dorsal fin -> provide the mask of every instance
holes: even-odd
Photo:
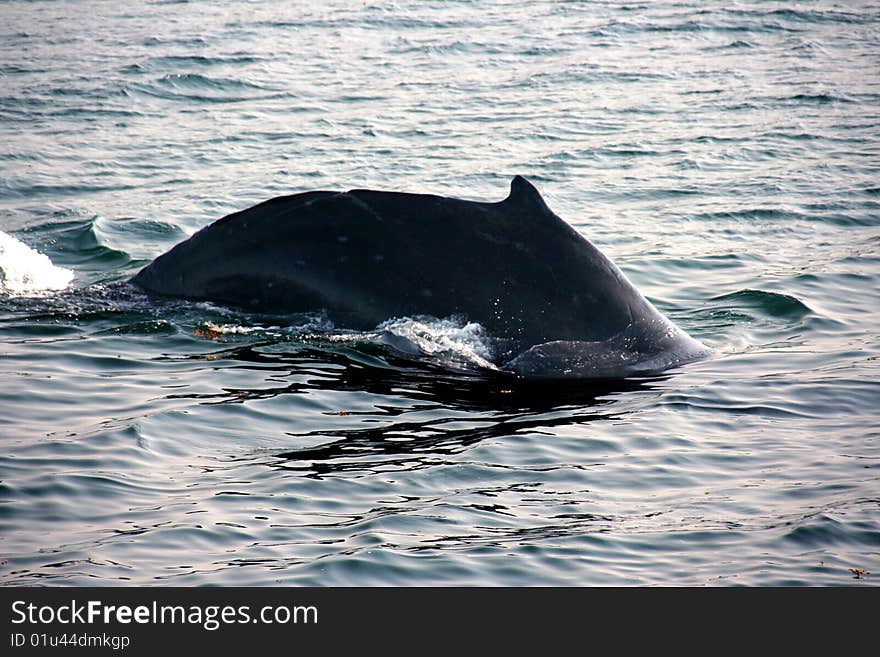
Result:
[[[536,187],[522,176],[516,175],[512,180],[510,186],[510,192],[508,196],[503,202],[521,207],[550,210],[544,201]]]

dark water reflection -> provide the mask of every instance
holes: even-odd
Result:
[[[313,445],[276,454],[283,462],[272,462],[273,467],[312,473],[316,475],[389,466],[414,467],[413,461],[426,455],[455,454],[483,440],[617,418],[613,402],[619,393],[646,391],[671,376],[597,381],[549,381],[529,380],[506,373],[486,371],[455,371],[438,364],[405,358],[382,346],[366,345],[359,349],[320,349],[307,346],[279,353],[270,342],[232,348],[192,358],[234,362],[236,368],[250,368],[260,373],[260,380],[300,379],[278,387],[228,388],[216,393],[167,395],[169,399],[192,399],[204,404],[239,404],[291,395],[350,392],[369,395],[380,400],[371,409],[329,411],[325,414],[362,420],[367,426],[335,430],[289,431],[285,434]],[[428,414],[429,418],[414,420],[407,416]]]

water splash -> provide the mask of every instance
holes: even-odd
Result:
[[[233,323],[218,324],[208,321],[202,321],[196,335],[214,338],[237,336],[257,336],[270,339],[287,339],[350,345],[356,348],[360,345],[369,344],[388,347],[406,356],[419,358],[426,357],[452,369],[481,369],[499,370],[492,360],[493,353],[491,339],[480,324],[455,317],[439,319],[427,316],[395,318],[383,322],[372,331],[338,331],[331,322],[322,316],[304,316],[302,320],[286,327],[276,326],[271,327]]]
[[[63,290],[69,286],[73,279],[73,270],[55,266],[47,256],[33,249],[6,233],[0,231],[0,293],[19,296],[32,295],[46,292]]]
[[[490,339],[482,326],[478,323],[465,321],[455,317],[440,319],[429,317],[406,317],[392,319],[382,323],[377,328],[385,333],[387,337],[401,338],[415,346],[422,354],[440,359],[446,365],[463,365],[469,367],[475,366],[493,370],[499,369],[492,362],[492,349]]]

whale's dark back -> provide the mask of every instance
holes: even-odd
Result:
[[[337,326],[367,330],[392,317],[462,315],[483,325],[491,335],[504,340],[506,357],[539,344],[557,341],[597,342],[609,339],[637,321],[665,321],[610,260],[547,207],[537,190],[526,179],[515,177],[508,198],[491,204],[437,196],[366,190],[312,192],[276,198],[218,220],[170,250],[139,272],[132,281],[146,290],[169,296],[212,301],[273,313],[324,310]]]

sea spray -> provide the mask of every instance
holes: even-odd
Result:
[[[34,250],[10,235],[0,231],[0,293],[19,296],[35,295],[47,292],[63,290],[69,286],[73,279],[73,272],[68,269],[55,266],[47,256]]]

